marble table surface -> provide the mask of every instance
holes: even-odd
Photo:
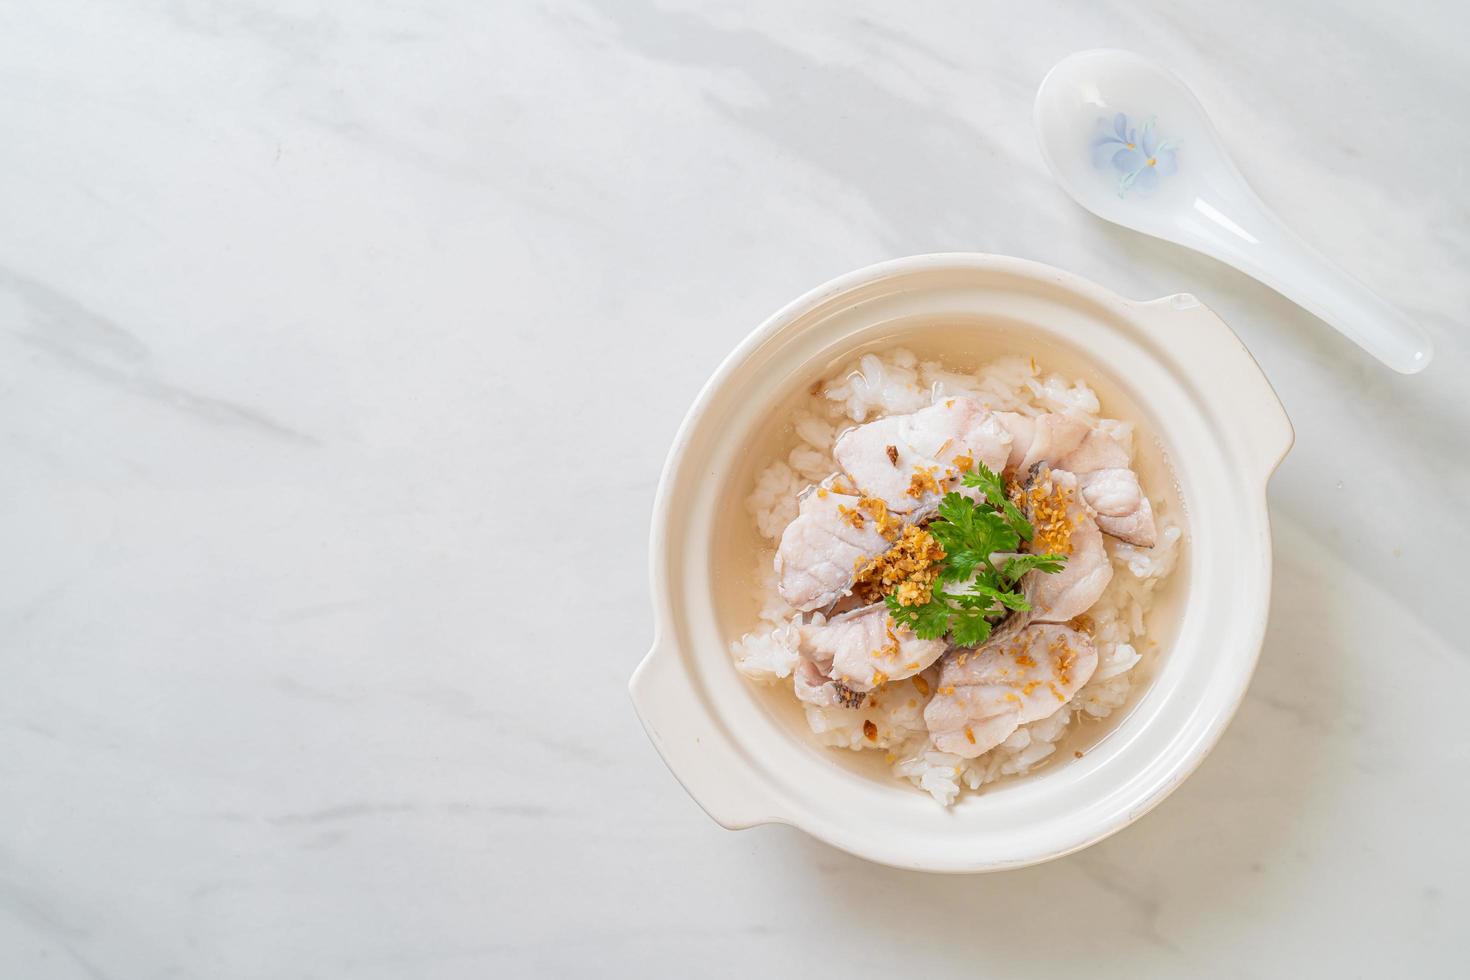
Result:
[[[552,3],[25,0],[0,8],[0,576],[0,974],[29,978],[676,976],[1464,976],[1470,896],[1470,664],[1465,638],[1470,356],[1470,126],[1470,7],[1430,2],[1044,3]],[[645,544],[655,479],[682,412],[723,354],[772,309],[829,276],[887,257],[940,250],[992,250],[1060,265],[1136,298],[1193,291],[1235,327],[1277,387],[1299,436],[1270,490],[1277,559],[1272,623],[1250,697],[1211,759],[1143,822],[1072,858],[1000,876],[940,878],[873,867],[782,827],[723,832],[688,799],[657,758],[630,709],[624,684],[651,639]],[[1394,376],[1297,307],[1212,260],[1105,225],[1068,202],[1044,174],[1029,126],[1034,86],[1060,56],[1095,45],[1132,47],[1171,65],[1193,84],[1261,195],[1327,253],[1420,319],[1438,343],[1438,361],[1420,377]]]

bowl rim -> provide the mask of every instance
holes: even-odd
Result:
[[[914,870],[965,873],[1019,867],[1057,858],[1088,846],[1128,826],[1159,803],[1205,760],[1240,706],[1259,656],[1269,614],[1271,567],[1269,515],[1265,498],[1266,484],[1295,439],[1288,417],[1257,363],[1221,319],[1187,293],[1144,302],[1130,300],[1079,276],[1031,260],[981,253],[935,253],[885,261],[841,275],[810,290],[780,308],[735,346],[704,384],[677,431],[661,474],[650,526],[650,587],[655,616],[655,640],[630,681],[630,692],[644,728],[674,775],[701,807],[726,828],[739,829],[765,823],[785,823],[855,855],[887,865]],[[776,792],[755,773],[741,748],[707,711],[675,702],[687,695],[694,680],[670,638],[675,615],[668,580],[668,550],[674,486],[691,439],[709,411],[711,402],[758,348],[830,302],[887,280],[939,272],[994,274],[1038,282],[1076,298],[1114,310],[1141,324],[1188,319],[1199,344],[1207,340],[1216,361],[1233,359],[1226,372],[1234,390],[1218,379],[1193,393],[1203,404],[1230,399],[1235,409],[1251,413],[1252,496],[1241,505],[1248,508],[1263,559],[1257,568],[1250,608],[1259,609],[1255,622],[1237,644],[1244,658],[1231,696],[1219,705],[1202,734],[1172,768],[1137,789],[1127,805],[1066,839],[1011,860],[938,860],[849,834],[803,809],[799,795]],[[793,336],[819,325],[819,320],[806,323]],[[1151,341],[1163,346],[1160,332]]]

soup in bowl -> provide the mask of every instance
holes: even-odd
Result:
[[[654,516],[652,560],[658,639],[631,683],[636,707],[657,747],[688,791],[725,826],[785,821],[858,855],[902,867],[976,872],[1036,862],[1085,846],[1136,819],[1193,770],[1223,730],[1248,684],[1265,627],[1271,565],[1264,484],[1292,442],[1289,423],[1260,371],[1224,323],[1187,295],[1137,304],[1046,266],[997,256],[939,255],[888,262],[822,286],[776,314],[733,353],[698,397],[670,452]]]

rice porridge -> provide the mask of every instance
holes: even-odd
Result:
[[[731,614],[734,664],[743,675],[799,707],[805,727],[823,747],[859,752],[947,806],[965,792],[1087,750],[1126,708],[1160,653],[1149,614],[1171,578],[1186,533],[1183,509],[1163,457],[1121,395],[1107,391],[1110,416],[1099,399],[1100,382],[1049,367],[1050,352],[977,357],[915,346],[881,347],[839,364],[787,402],[789,411],[750,453],[749,480],[737,490],[730,535],[748,543],[733,578],[751,598]]]

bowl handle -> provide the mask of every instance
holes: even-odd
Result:
[[[630,679],[629,690],[636,711],[651,741],[677,780],[708,815],[727,829],[738,830],[765,823],[785,822],[770,799],[769,788],[758,781],[710,710],[701,702],[703,696],[688,673],[686,663],[676,650],[659,636]]]
[[[1284,408],[1262,369],[1238,337],[1221,318],[1191,294],[1178,294],[1136,305],[1150,314],[1142,319],[1155,330],[1154,339],[1167,357],[1184,365],[1187,376],[1194,378],[1234,412],[1232,429],[1240,433],[1262,483],[1271,476],[1294,444],[1294,430]]]

